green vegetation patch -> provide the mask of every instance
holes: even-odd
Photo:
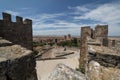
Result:
[[[85,73],[85,67],[84,67],[81,65],[78,66],[80,67],[75,70],[82,72],[84,75]]]
[[[61,46],[65,47],[63,46],[74,47],[80,47],[80,43],[78,43],[77,38],[72,39],[74,40],[69,40],[63,41],[57,44],[57,45]]]
[[[33,47],[42,46],[46,45],[46,43],[37,42],[33,42]]]

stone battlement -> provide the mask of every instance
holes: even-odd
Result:
[[[23,22],[23,18],[19,16],[16,16],[16,22],[14,23],[27,24],[32,24],[32,20],[28,19],[25,19]],[[4,19],[0,21],[9,22],[7,23],[12,22],[11,14],[10,14],[3,12],[2,14],[3,18]]]
[[[0,80],[37,80],[36,69],[35,70],[36,64],[34,56],[35,58],[35,56],[32,51],[32,20],[26,19],[23,21],[22,17],[16,16],[16,22],[12,22],[11,19],[11,15],[7,13],[2,13],[3,17],[3,20],[0,20]]]
[[[28,49],[32,50],[32,20],[29,19],[25,19],[23,22],[23,18],[18,16],[16,16],[16,22],[12,22],[11,17],[11,15],[7,13],[2,13],[3,19],[4,20],[0,20],[0,37],[1,37],[12,42],[12,43],[20,45]]]

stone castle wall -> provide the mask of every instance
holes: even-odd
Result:
[[[87,77],[87,80],[111,80],[115,79],[113,80],[118,80],[120,79],[119,74],[120,76],[120,52],[119,54],[120,50],[120,41],[116,40],[112,40],[108,39],[108,25],[97,25],[94,30],[89,27],[82,27],[81,30],[81,42],[82,40],[81,44],[80,57],[80,66],[81,66],[85,69],[85,73]],[[117,71],[119,72],[116,72]]]
[[[32,54],[30,54],[19,58],[17,58],[13,60],[9,60],[0,62],[0,80],[37,80],[36,71],[35,67],[36,65],[35,60]]]
[[[0,80],[37,80],[36,69],[35,70],[36,64],[35,55],[33,54],[32,49],[32,20],[26,19],[23,21],[22,17],[16,16],[16,22],[12,22],[11,19],[11,15],[7,13],[3,13],[3,20],[0,20]]]
[[[108,44],[108,46],[109,48],[115,50],[118,54],[120,51],[120,40],[113,40],[109,39]]]
[[[31,50],[32,48],[32,20],[28,19],[25,19],[23,22],[23,18],[18,16],[16,16],[16,22],[12,22],[11,17],[11,15],[7,13],[2,13],[3,19],[4,20],[0,20],[0,37],[4,37],[3,38],[8,40],[15,44],[17,44],[21,45],[21,46]]]
[[[120,56],[114,55],[112,55],[105,53],[104,54],[92,52],[88,52],[88,57],[87,55],[88,61],[88,63],[92,61],[96,61],[97,62],[102,66],[107,67],[119,68],[120,70]]]
[[[87,60],[86,64],[87,62],[86,66],[87,64],[86,74],[88,79],[86,80],[119,80],[120,78],[120,57],[119,52],[117,55],[116,51],[112,51],[114,50],[107,48],[109,47],[104,47],[94,46],[95,47],[99,49],[94,49],[93,46],[94,45],[88,45],[88,49],[89,49],[87,53]]]
[[[108,37],[108,25],[97,25],[95,28],[95,38],[104,37]]]
[[[95,28],[95,34],[94,32],[95,39],[101,40],[99,41],[102,42],[103,47],[104,46],[108,46],[108,25],[97,25]]]
[[[86,57],[87,53],[87,40],[90,39],[95,39],[95,40],[100,42],[100,46],[101,45],[107,46],[108,44],[108,25],[98,25],[94,28],[96,29],[94,31],[91,27],[90,29],[90,26],[82,27],[81,30],[81,43],[80,54],[81,52],[80,56],[81,56],[80,60],[80,64],[84,67],[85,67],[87,56]]]

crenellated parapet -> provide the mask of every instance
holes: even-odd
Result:
[[[13,23],[27,24],[32,24],[32,20],[28,19],[25,19],[23,22],[23,18],[19,16],[16,16],[16,22]],[[12,24],[12,18],[11,14],[3,12],[2,14],[3,20],[0,21],[11,22]]]
[[[12,22],[12,19],[11,14],[10,14],[3,12],[2,14],[3,18],[4,19],[0,20],[0,37],[4,37],[3,38],[8,40],[14,43],[14,44],[18,44],[28,49],[31,49],[32,51],[32,20],[28,19],[23,20],[23,18],[19,16],[16,16],[16,22]]]
[[[23,20],[23,18],[18,16],[16,16],[16,21],[14,22],[13,23],[12,18],[10,14],[6,13],[2,13],[3,18],[4,19],[0,20],[0,80],[37,80],[37,76],[35,66],[36,68],[36,62],[34,56],[35,58],[35,56],[32,51],[32,20],[28,19]]]

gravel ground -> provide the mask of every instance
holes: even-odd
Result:
[[[48,80],[48,75],[49,77],[50,73],[52,73],[52,72],[57,65],[57,64],[61,63],[66,65],[73,69],[74,69],[78,68],[79,64],[79,60],[78,62],[79,56],[79,50],[74,51],[76,50],[70,50],[68,49],[69,52],[74,52],[74,54],[68,55],[66,57],[65,55],[66,59],[62,59],[50,60],[46,60],[36,61],[36,65],[37,63],[36,67],[37,71],[38,80]],[[57,52],[56,51],[60,52],[64,49],[62,48],[57,48],[59,49],[54,49],[53,52]]]

